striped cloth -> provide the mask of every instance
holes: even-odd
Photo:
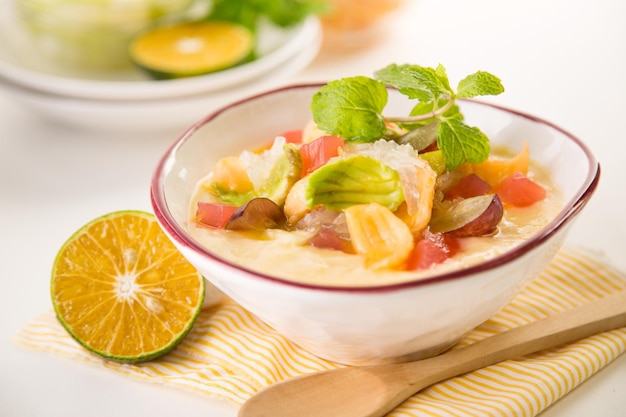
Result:
[[[292,344],[233,302],[227,302],[203,311],[193,329],[180,345],[168,355],[148,363],[131,365],[105,361],[81,348],[58,323],[52,311],[46,312],[18,332],[14,341],[27,347],[50,351],[109,369],[131,377],[194,391],[204,395],[219,397],[240,404],[259,390],[275,382],[306,373],[340,366],[318,358]],[[498,364],[436,384],[413,396],[391,413],[392,417],[425,416],[535,416],[615,359],[626,350],[626,327],[590,337],[578,342]],[[455,349],[506,330],[591,301],[626,287],[624,276],[580,250],[563,249],[544,272],[533,281],[505,308],[466,336]]]

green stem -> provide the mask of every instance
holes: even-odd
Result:
[[[384,117],[386,122],[401,123],[414,123],[426,120],[437,117],[444,114],[453,106],[454,102],[454,98],[449,99],[444,106],[431,112],[424,114],[414,116],[398,117]]]

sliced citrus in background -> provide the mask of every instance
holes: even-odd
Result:
[[[73,338],[90,351],[107,358],[123,362],[138,362],[155,358],[169,352],[191,329],[202,307],[205,288],[204,279],[180,253],[160,228],[152,214],[135,211],[122,211],[108,214],[89,222],[68,239],[57,254],[52,271],[51,286],[52,302],[59,320]]]
[[[254,34],[247,28],[237,23],[214,21],[205,21],[201,22],[185,22],[157,28],[145,32],[139,35],[130,43],[130,59],[138,66],[157,79],[179,78],[205,74],[229,68],[252,59],[254,52]]]

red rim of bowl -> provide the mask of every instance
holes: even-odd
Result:
[[[173,143],[160,160],[152,177],[150,193],[151,202],[156,218],[169,235],[185,247],[223,265],[260,279],[287,286],[335,292],[354,292],[369,293],[393,291],[456,279],[469,278],[476,273],[495,268],[519,257],[535,248],[552,236],[574,218],[586,204],[596,189],[600,178],[600,166],[594,155],[584,142],[565,130],[550,122],[535,116],[501,106],[472,99],[466,100],[483,106],[489,107],[545,125],[560,132],[577,145],[586,154],[589,170],[589,174],[572,199],[566,203],[558,215],[539,232],[530,239],[519,246],[490,260],[463,269],[403,282],[373,286],[343,286],[321,285],[293,281],[258,272],[227,260],[211,252],[194,239],[176,220],[169,209],[164,193],[163,180],[171,158],[177,151],[199,128],[224,112],[241,104],[266,96],[289,90],[321,87],[325,83],[313,83],[309,84],[297,84],[274,89],[239,100],[217,110],[203,118],[190,127]]]

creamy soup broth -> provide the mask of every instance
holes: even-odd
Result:
[[[330,249],[322,249],[306,245],[310,235],[304,232],[289,232],[281,230],[269,230],[267,239],[262,240],[250,238],[244,233],[219,229],[213,229],[196,225],[193,219],[197,202],[203,192],[199,186],[190,203],[190,213],[189,230],[193,237],[213,253],[229,261],[258,272],[285,279],[305,283],[335,286],[370,286],[400,283],[468,267],[507,252],[530,238],[550,222],[562,208],[562,200],[558,191],[549,175],[543,168],[531,163],[528,176],[544,187],[547,193],[546,199],[526,208],[513,208],[505,207],[504,216],[498,227],[497,233],[491,236],[463,238],[460,252],[450,259],[427,270],[402,271],[396,270],[371,270],[365,267],[363,258],[355,254],[348,254]]]

